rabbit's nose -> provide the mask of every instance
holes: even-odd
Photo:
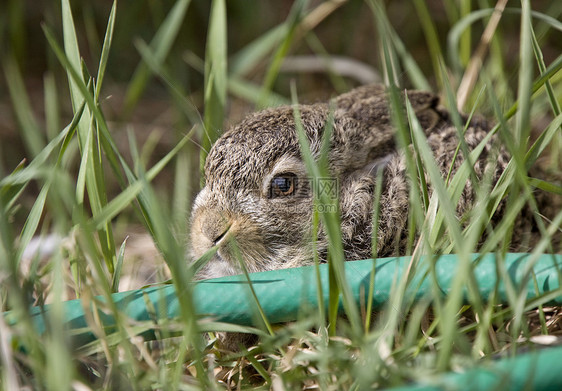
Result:
[[[219,215],[215,215],[208,218],[203,222],[202,227],[202,232],[212,243],[214,247],[225,237],[228,232],[230,228],[230,221]]]
[[[210,239],[213,241],[213,245],[216,246],[226,235],[230,227],[229,225],[228,227],[226,227],[222,233],[216,234],[214,239]]]

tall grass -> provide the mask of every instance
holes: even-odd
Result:
[[[515,220],[525,206],[537,211],[535,196],[537,187],[562,198],[561,184],[531,177],[528,170],[538,161],[560,176],[562,149],[562,115],[560,110],[562,54],[547,63],[541,45],[549,45],[548,34],[560,37],[562,25],[558,20],[562,9],[554,5],[545,11],[533,10],[530,0],[503,12],[475,84],[467,92],[466,109],[491,115],[497,125],[492,129],[513,157],[500,181],[492,186],[490,174],[475,184],[476,203],[483,207],[458,220],[456,206],[465,183],[476,175],[468,162],[476,160],[485,142],[471,152],[460,142],[459,150],[466,162],[451,176],[443,180],[409,102],[403,102],[399,92],[406,87],[430,89],[433,84],[450,111],[459,135],[465,130],[456,99],[460,82],[474,54],[474,38],[494,11],[482,0],[482,9],[470,9],[471,2],[438,1],[445,9],[446,41],[435,29],[428,3],[416,1],[409,8],[417,10],[430,66],[423,66],[382,1],[348,2],[333,1],[312,6],[306,1],[296,1],[285,19],[232,50],[229,44],[234,35],[230,13],[240,9],[222,0],[213,0],[208,10],[199,2],[177,0],[169,10],[152,4],[157,24],[152,38],[136,38],[137,61],[124,93],[121,121],[132,121],[151,88],[166,97],[177,125],[173,144],[163,155],[147,160],[134,132],[129,130],[126,144],[118,140],[118,124],[105,100],[117,71],[109,65],[123,47],[114,47],[131,6],[115,2],[103,17],[103,39],[96,39],[95,27],[101,24],[91,7],[83,7],[84,21],[80,20],[74,2],[60,1],[61,24],[44,23],[43,30],[52,62],[44,81],[44,117],[38,117],[26,88],[22,65],[23,35],[8,32],[1,65],[27,160],[0,168],[6,175],[0,181],[0,302],[10,318],[0,318],[1,386],[7,390],[26,386],[36,389],[190,389],[261,388],[295,389],[316,385],[322,389],[356,389],[393,386],[424,378],[513,348],[533,335],[550,333],[556,325],[544,320],[558,309],[532,308],[514,287],[507,306],[498,306],[497,299],[479,297],[469,255],[479,247],[502,258],[508,248]],[[369,302],[358,308],[352,301],[344,274],[338,214],[315,215],[315,223],[326,227],[330,243],[330,301],[326,315],[322,306],[291,324],[275,327],[262,318],[267,329],[259,345],[236,353],[221,351],[215,343],[213,331],[256,331],[245,327],[216,324],[197,318],[191,292],[195,270],[201,263],[190,264],[186,259],[187,213],[206,154],[228,119],[229,101],[245,101],[247,105],[261,107],[302,100],[300,82],[287,91],[280,67],[285,57],[304,49],[326,57],[319,30],[323,22],[346,15],[359,18],[367,13],[373,34],[369,50],[378,49],[378,67],[388,87],[399,146],[412,145],[416,156],[407,155],[407,171],[410,183],[410,273],[396,277],[390,303],[379,313],[371,314]],[[117,239],[116,228],[123,220],[128,228],[141,223],[165,260],[182,309],[177,319],[163,319],[154,313],[151,321],[139,325],[121,315],[110,298],[118,289],[130,242]],[[436,285],[430,301],[414,302],[405,294],[422,255],[457,253],[460,259],[451,293],[445,299]],[[74,346],[64,327],[64,299],[79,297],[85,306],[102,309],[118,320],[116,329],[104,329],[95,310],[88,318],[88,327],[98,340],[85,346]],[[176,45],[196,46],[196,38],[183,36],[190,12],[204,12],[208,12],[203,59],[194,50],[174,53]],[[24,265],[24,252],[34,238],[54,233],[65,239],[46,260],[36,255]],[[561,250],[550,244],[562,221],[562,211],[551,222],[537,218],[543,239],[531,250],[536,254]],[[46,300],[55,304],[42,334],[34,328],[27,309]],[[327,175],[325,160],[314,161],[299,127],[303,157],[313,178]],[[161,193],[154,181],[168,171],[174,179],[167,196]],[[506,213],[493,229],[489,223],[501,200],[506,201]],[[25,23],[18,0],[8,3],[14,17]],[[138,335],[148,329],[155,330],[156,342],[144,342]],[[516,41],[518,60],[504,57]],[[503,264],[498,262],[498,275],[509,275]],[[341,299],[346,317],[336,316]],[[187,81],[183,71],[200,72]],[[430,180],[434,191],[428,194],[425,180]],[[68,87],[56,81],[63,76]]]

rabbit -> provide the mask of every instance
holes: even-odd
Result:
[[[320,225],[317,240],[312,241],[314,185],[310,180],[300,151],[293,106],[283,106],[253,113],[223,134],[209,151],[205,165],[206,184],[195,199],[191,217],[191,257],[197,259],[216,245],[217,251],[198,273],[198,278],[205,279],[241,273],[240,259],[250,273],[312,264],[316,250],[322,262],[327,259],[328,238]],[[329,171],[338,186],[342,238],[346,261],[387,256],[403,255],[407,241],[407,225],[409,202],[409,182],[407,178],[406,154],[412,153],[412,148],[398,149],[386,89],[377,84],[357,88],[337,97],[330,103],[299,105],[300,119],[314,159],[320,156],[324,128],[329,117],[334,116],[328,158]],[[439,98],[430,92],[406,91],[407,95],[442,174],[446,176],[452,162],[454,174],[464,160],[461,152],[455,159],[458,143],[457,132],[447,111],[439,105]],[[492,182],[496,182],[509,162],[509,156],[498,144],[494,135],[474,163],[475,173],[481,177],[488,168],[492,170]],[[484,138],[492,127],[485,119],[474,117],[464,135],[468,148],[472,151]],[[378,224],[376,228],[376,254],[372,249],[372,220],[374,195],[377,176],[383,180]],[[474,204],[472,185],[469,180],[456,207],[459,217]],[[499,205],[494,220],[501,217],[503,204]]]

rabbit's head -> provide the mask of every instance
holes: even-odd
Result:
[[[240,273],[240,261],[244,262],[249,272],[269,270],[306,265],[312,261],[314,247],[323,255],[328,247],[321,227],[316,241],[312,242],[313,194],[314,183],[309,178],[300,150],[293,107],[286,106],[254,113],[226,132],[216,142],[210,151],[205,164],[206,184],[195,200],[191,219],[191,256],[196,259],[215,246],[218,250],[200,272],[200,277],[207,278]],[[395,152],[394,139],[389,110],[384,89],[376,86],[367,86],[352,91],[337,98],[330,104],[299,105],[300,120],[314,158],[320,157],[322,138],[328,117],[333,119],[328,162],[331,177],[323,185],[339,192],[344,247],[356,249],[357,256],[369,256],[371,245],[370,217],[372,210],[372,196],[377,169]],[[440,120],[437,112],[425,109],[435,107],[436,99],[430,94],[414,93],[410,98],[424,127],[432,126]]]

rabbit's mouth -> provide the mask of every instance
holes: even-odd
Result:
[[[249,272],[260,271],[270,269],[268,265],[274,257],[272,249],[267,246],[261,231],[253,222],[246,218],[236,215],[230,215],[228,219],[213,213],[206,212],[195,217],[191,234],[192,238],[192,256],[198,263],[203,261],[204,265],[198,275],[203,278],[217,277],[242,273],[245,268]]]
[[[254,251],[245,251],[231,239],[228,243],[221,243],[220,247],[216,248],[216,253],[205,264],[197,274],[199,278],[213,278],[239,274],[243,273],[243,268],[250,272],[255,272],[269,269],[266,265],[271,260],[262,253],[258,253]]]
[[[273,270],[304,265],[307,261],[313,259],[310,246],[295,244],[289,244],[285,241],[281,241],[279,237],[270,237],[263,232],[256,229],[250,230],[247,226],[240,232],[234,223],[231,228],[217,242],[215,246],[209,246],[205,248],[200,247],[198,252],[193,254],[197,257],[201,257],[203,252],[211,255],[197,274],[198,278],[205,279],[240,274],[246,271],[250,273],[269,270]]]
[[[238,268],[233,267],[233,263],[221,257],[221,255],[217,253],[214,257],[205,264],[197,273],[197,279],[206,279],[222,277],[232,275],[241,274]]]

